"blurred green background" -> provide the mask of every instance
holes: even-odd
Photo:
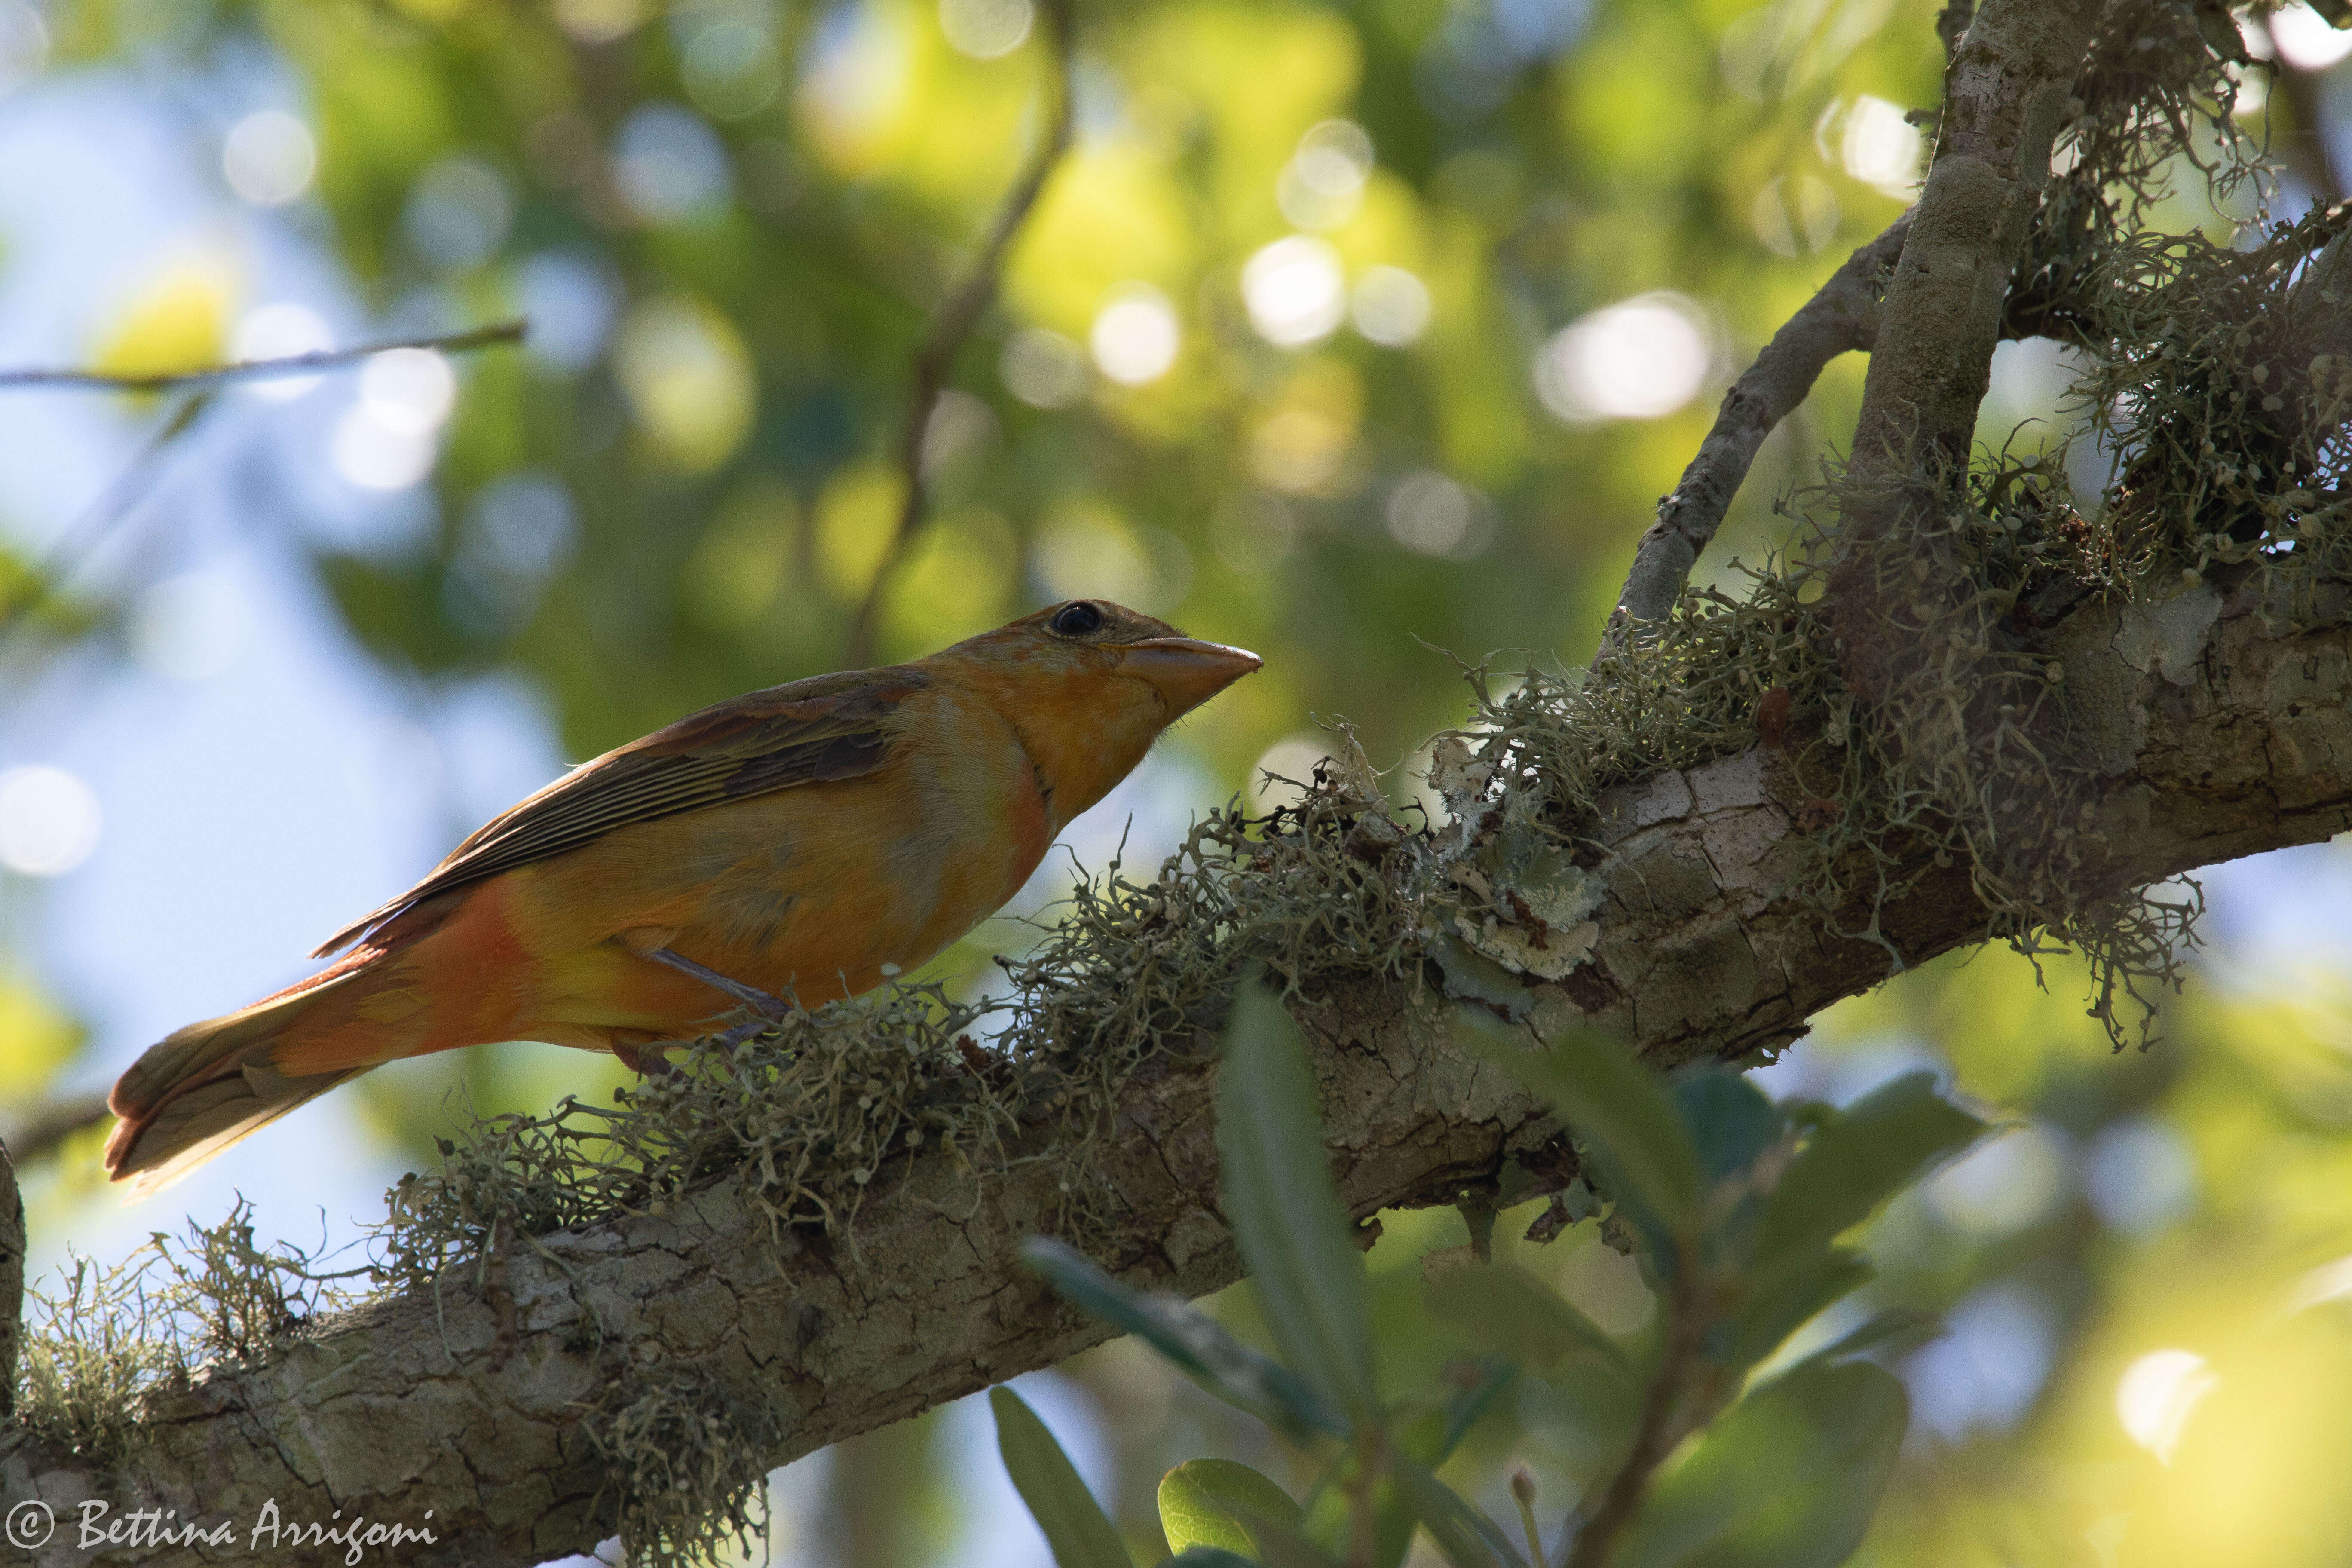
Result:
[[[833,668],[895,520],[908,359],[1042,131],[1052,59],[1031,1],[279,0],[0,0],[0,361],[153,371],[530,316],[530,345],[183,397],[6,392],[0,462],[0,1133],[92,1091],[163,1030],[295,978],[309,943],[421,872],[468,827],[576,761],[735,692]],[[1143,0],[1076,11],[1073,145],[1023,230],[925,439],[932,517],[880,592],[880,654],[910,658],[1061,596],[1105,595],[1265,655],[1265,669],[1188,721],[1072,839],[1080,864],[1153,863],[1194,812],[1313,763],[1318,716],[1345,715],[1408,801],[1416,749],[1465,711],[1454,654],[1580,665],[1655,500],[1697,447],[1722,386],[1831,270],[1909,200],[1941,64],[1929,0],[1375,0],[1355,5]],[[1951,1334],[1905,1361],[1915,1429],[1867,1563],[2336,1563],[2352,1553],[2352,1016],[2342,984],[2352,868],[2327,845],[2217,872],[2208,956],[2151,1054],[2110,1058],[2063,962],[2046,992],[2006,952],[1941,963],[1835,1011],[1765,1079],[1775,1094],[1843,1098],[1924,1060],[2014,1124],[1879,1224],[1870,1300],[1943,1310]],[[378,1072],[143,1212],[114,1211],[85,1131],[29,1173],[37,1259],[124,1253],[148,1230],[250,1193],[281,1233],[341,1244],[454,1118],[620,1082],[606,1060],[516,1046]],[[967,1404],[796,1465],[775,1481],[782,1561],[850,1565],[1045,1561],[997,1467],[984,1413]],[[1157,1547],[1150,1489],[1171,1463],[1215,1451],[1284,1473],[1276,1441],[1117,1344],[1023,1385],[1140,1545]],[[2249,30],[2281,71],[2249,79],[2242,113],[2283,157],[2282,207],[2333,197],[2329,147],[2352,113],[2339,39],[2303,6]],[[1702,574],[1728,584],[1781,535],[1771,504],[1852,428],[1864,365],[1850,358],[1767,447]],[[1476,1431],[1448,1478],[1506,1519],[1507,1468],[1530,1466],[1554,1518],[1598,1457],[1534,1384]],[[1453,1215],[1393,1215],[1373,1259],[1390,1367],[1420,1384],[1459,1350],[1422,1313],[1419,1257],[1465,1238]],[[2065,356],[2036,342],[2002,347],[1981,432],[2063,436]],[[1522,1257],[1610,1326],[1651,1311],[1639,1278],[1584,1228]],[[1026,929],[1008,917],[943,957],[938,973],[972,992]],[[1071,863],[1057,857],[1014,910],[1045,921]],[[2228,229],[2188,186],[2167,217]]]

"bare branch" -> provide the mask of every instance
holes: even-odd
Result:
[[[24,596],[12,603],[0,597],[0,649],[24,617],[55,599],[74,573],[130,518],[151,492],[171,449],[199,422],[213,405],[216,392],[208,386],[191,393],[160,423],[126,468],[81,516],[74,521],[29,574]]]
[[[494,345],[522,342],[528,330],[528,321],[516,319],[450,333],[390,340],[345,348],[152,374],[123,374],[79,369],[23,369],[0,371],[0,389],[37,387],[125,392],[151,392],[177,387],[306,374],[351,365],[383,353],[406,349],[429,349],[446,353],[465,353]]]
[[[1655,1472],[1688,1431],[1678,1419],[1686,1406],[1685,1394],[1703,1354],[1707,1315],[1701,1310],[1691,1276],[1693,1258],[1680,1259],[1668,1288],[1663,1342],[1628,1448],[1576,1536],[1564,1568],[1606,1568],[1619,1536],[1633,1521]]]
[[[923,454],[929,425],[955,358],[996,290],[1005,255],[1071,142],[1073,110],[1071,67],[1073,25],[1067,0],[1042,0],[1040,9],[1050,61],[1050,118],[1029,163],[1007,193],[971,270],[937,308],[912,363],[912,385],[898,452],[904,493],[897,525],[849,626],[843,653],[845,668],[860,668],[870,662],[880,605],[893,572],[925,519],[929,500]]]
[[[1826,363],[1849,351],[1868,351],[1875,335],[1882,283],[1903,249],[1912,219],[1907,213],[1876,238],[1857,250],[1780,330],[1726,395],[1713,427],[1674,490],[1660,500],[1655,521],[1643,536],[1596,661],[1626,637],[1631,622],[1659,621],[1669,614],[1699,555],[1713,538],[1764,439],[1805,399]]]

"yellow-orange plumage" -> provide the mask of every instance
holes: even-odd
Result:
[[[184,1028],[149,1050],[115,1085],[108,1169],[149,1192],[314,1095],[389,1059],[520,1037],[622,1053],[703,1032],[739,1003],[675,960],[760,992],[812,1005],[861,992],[933,956],[999,907],[1026,880],[1062,826],[1109,791],[1173,720],[1257,665],[1255,656],[1181,637],[1161,623],[1098,601],[1072,601],[908,665],[800,681],[719,704],[579,768],[476,833],[422,883],[329,942],[358,944],[327,971],[236,1013]]]

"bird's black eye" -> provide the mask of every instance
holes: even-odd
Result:
[[[1078,601],[1066,605],[1052,618],[1049,628],[1056,634],[1067,637],[1082,637],[1095,632],[1102,626],[1104,617],[1098,606],[1089,602]]]

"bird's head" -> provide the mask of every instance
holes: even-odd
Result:
[[[950,668],[987,692],[993,706],[1012,719],[1032,757],[1055,786],[1055,816],[1064,823],[1097,800],[1138,763],[1165,727],[1262,665],[1259,657],[1245,650],[1189,637],[1160,620],[1101,599],[1076,599],[1049,606],[922,661]]]

